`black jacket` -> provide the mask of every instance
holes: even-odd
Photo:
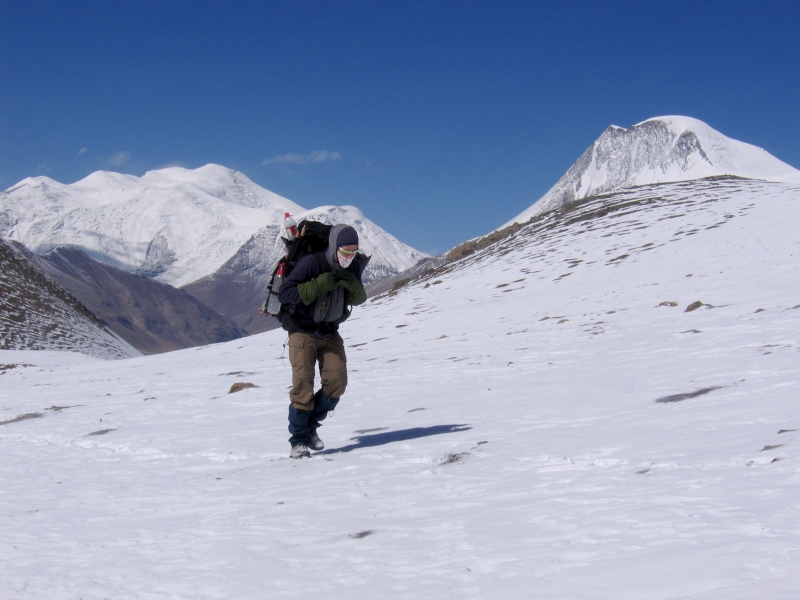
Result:
[[[324,272],[323,268],[317,255],[309,255],[300,259],[280,287],[278,298],[281,303],[287,305],[282,322],[283,328],[290,332],[300,332],[311,333],[325,338],[337,332],[339,323],[343,322],[350,314],[346,307],[343,315],[334,321],[315,322],[314,316],[319,302],[328,295],[336,293],[343,294],[347,292],[342,288],[337,288],[333,291],[316,300],[311,305],[305,305],[302,301],[297,288],[299,284],[312,280]],[[361,254],[357,256],[346,270],[352,272],[360,282],[363,270],[362,263],[366,262]],[[330,257],[324,257],[330,268],[325,270],[332,270],[337,273],[343,270],[338,263],[330,264]],[[335,261],[335,252],[333,257]]]

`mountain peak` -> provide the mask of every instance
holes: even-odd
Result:
[[[710,132],[718,133],[704,122],[698,119],[692,117],[679,115],[668,115],[664,116],[653,117],[632,126],[633,127],[638,127],[648,123],[655,123],[655,122],[668,124],[676,130],[686,130],[699,131],[706,130]]]
[[[49,188],[56,189],[63,187],[64,184],[46,176],[37,176],[33,177],[27,177],[5,191],[9,193],[26,186],[31,188],[44,190]]]
[[[727,137],[700,120],[685,116],[674,115],[650,118],[626,129],[615,125],[609,126],[557,183],[538,201],[507,224],[523,223],[535,215],[554,210],[579,199],[641,185],[700,179],[707,177],[726,175],[779,182],[800,183],[800,172],[762,149]]]
[[[214,163],[210,163],[195,169],[191,169],[180,166],[171,166],[147,171],[142,177],[143,180],[151,181],[155,182],[162,181],[176,182],[181,181],[196,181],[206,179],[231,179],[238,177],[249,180],[245,175],[232,169]]]

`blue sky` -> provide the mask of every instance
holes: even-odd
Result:
[[[700,119],[727,135],[762,147],[797,168],[800,161],[800,2],[673,1],[667,2],[365,2],[49,2],[0,0],[0,188],[5,189],[26,176],[45,175],[69,184],[100,168],[136,174],[176,163],[191,169],[213,162],[239,170],[258,183],[305,206],[354,204],[381,227],[420,250],[439,253],[466,239],[489,232],[539,199],[610,123],[625,127],[654,116],[679,113]]]

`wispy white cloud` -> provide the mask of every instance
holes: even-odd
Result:
[[[88,152],[88,148],[84,147],[80,149],[78,153],[80,155],[82,155]]]
[[[110,158],[108,162],[112,165],[117,166],[121,166],[130,160],[131,156],[131,153],[127,151],[120,151],[115,154]]]
[[[262,165],[278,164],[295,165],[301,165],[318,164],[342,160],[342,155],[338,152],[333,152],[326,150],[316,150],[306,154],[289,153],[274,157],[263,161]]]

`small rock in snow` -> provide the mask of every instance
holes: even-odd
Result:
[[[39,418],[43,416],[39,413],[28,413],[21,415],[9,420],[4,421],[0,421],[0,425],[3,425],[17,422],[29,419]]]
[[[355,534],[352,534],[348,537],[355,539],[361,539],[375,533],[374,530],[366,530]]]
[[[777,444],[775,445],[767,445],[760,451],[767,451],[775,449],[783,446],[785,444]]]
[[[235,382],[231,387],[228,393],[234,393],[243,390],[243,389],[259,387],[254,384],[247,382]]]
[[[116,429],[102,429],[104,430],[99,430],[88,434],[83,437],[95,436],[104,435],[110,432],[116,431]]]

